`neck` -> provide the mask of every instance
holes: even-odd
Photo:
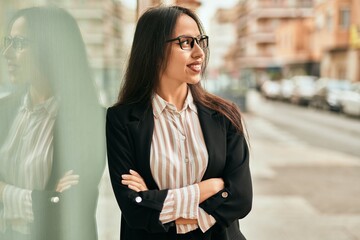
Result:
[[[187,95],[188,87],[186,83],[185,83],[178,86],[171,86],[162,84],[157,88],[156,93],[165,100],[170,103],[175,105],[177,109],[177,110],[181,110],[184,104]]]
[[[47,99],[51,97],[52,94],[51,93],[50,89],[45,87],[42,88],[36,87],[33,85],[31,85],[30,90],[30,95],[32,104],[35,105],[42,103],[47,100]]]

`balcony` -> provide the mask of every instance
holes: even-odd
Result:
[[[72,8],[74,9],[69,9],[69,10],[73,16],[77,19],[97,19],[99,20],[103,19],[104,13],[102,9],[90,8]]]
[[[360,49],[360,25],[352,25],[350,31],[350,44],[352,48],[355,48]]]
[[[275,36],[273,32],[256,32],[248,35],[248,40],[251,41],[255,42],[259,44],[265,44],[269,43],[271,44],[276,43],[276,41]]]
[[[291,2],[292,1],[282,1],[264,0],[259,0],[258,3],[257,7],[266,8],[287,8],[291,7],[300,8],[312,8],[314,5],[313,0],[299,0]]]
[[[278,18],[294,18],[305,17],[309,17],[313,16],[313,10],[311,9],[297,8],[256,8],[258,9],[253,9],[249,14],[251,18],[259,19]]]

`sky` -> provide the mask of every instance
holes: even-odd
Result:
[[[202,0],[202,6],[199,8],[198,13],[199,16],[204,25],[205,29],[205,30],[209,28],[209,23],[211,18],[214,14],[217,8],[230,8],[234,6],[240,0]],[[135,0],[120,0],[122,3],[130,8],[135,9],[137,1]]]
[[[209,31],[209,26],[211,18],[213,17],[217,8],[230,8],[236,5],[237,2],[240,2],[237,0],[203,0],[202,2],[202,6],[198,9],[198,14],[204,26],[205,30],[205,31]]]
[[[238,0],[202,0],[202,5],[208,9],[215,9],[218,7],[231,7],[235,5]],[[131,8],[135,9],[137,0],[119,0],[122,2],[127,6]]]

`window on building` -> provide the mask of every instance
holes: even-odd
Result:
[[[325,18],[324,14],[320,14],[316,16],[315,19],[315,25],[317,29],[318,30],[323,29],[325,24]]]
[[[346,8],[342,8],[344,9],[340,9],[340,13],[339,24],[342,29],[349,29],[350,25],[350,9]]]
[[[283,6],[283,1],[281,0],[272,0],[272,3],[274,7],[278,7]]]
[[[333,19],[332,15],[329,11],[326,15],[325,19],[326,25],[328,31],[332,31],[333,29],[333,21],[332,23]]]

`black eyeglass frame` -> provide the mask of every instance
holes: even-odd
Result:
[[[5,50],[9,48],[10,46],[16,50],[19,51],[25,48],[29,44],[30,40],[26,38],[17,36],[16,37],[6,36],[3,39],[3,50]],[[17,42],[14,46],[14,41],[18,41]]]
[[[178,41],[178,45],[179,44],[181,49],[184,50],[189,50],[193,49],[196,40],[197,45],[198,44],[201,49],[207,49],[209,45],[209,37],[206,35],[200,35],[196,37],[189,36],[183,35],[182,35],[175,38],[167,40],[166,42]],[[186,48],[184,49],[182,45],[183,45],[184,41],[181,41],[182,38],[190,38],[193,40],[190,43],[190,48]],[[203,40],[207,41],[206,42],[206,47],[203,47],[198,43]]]

